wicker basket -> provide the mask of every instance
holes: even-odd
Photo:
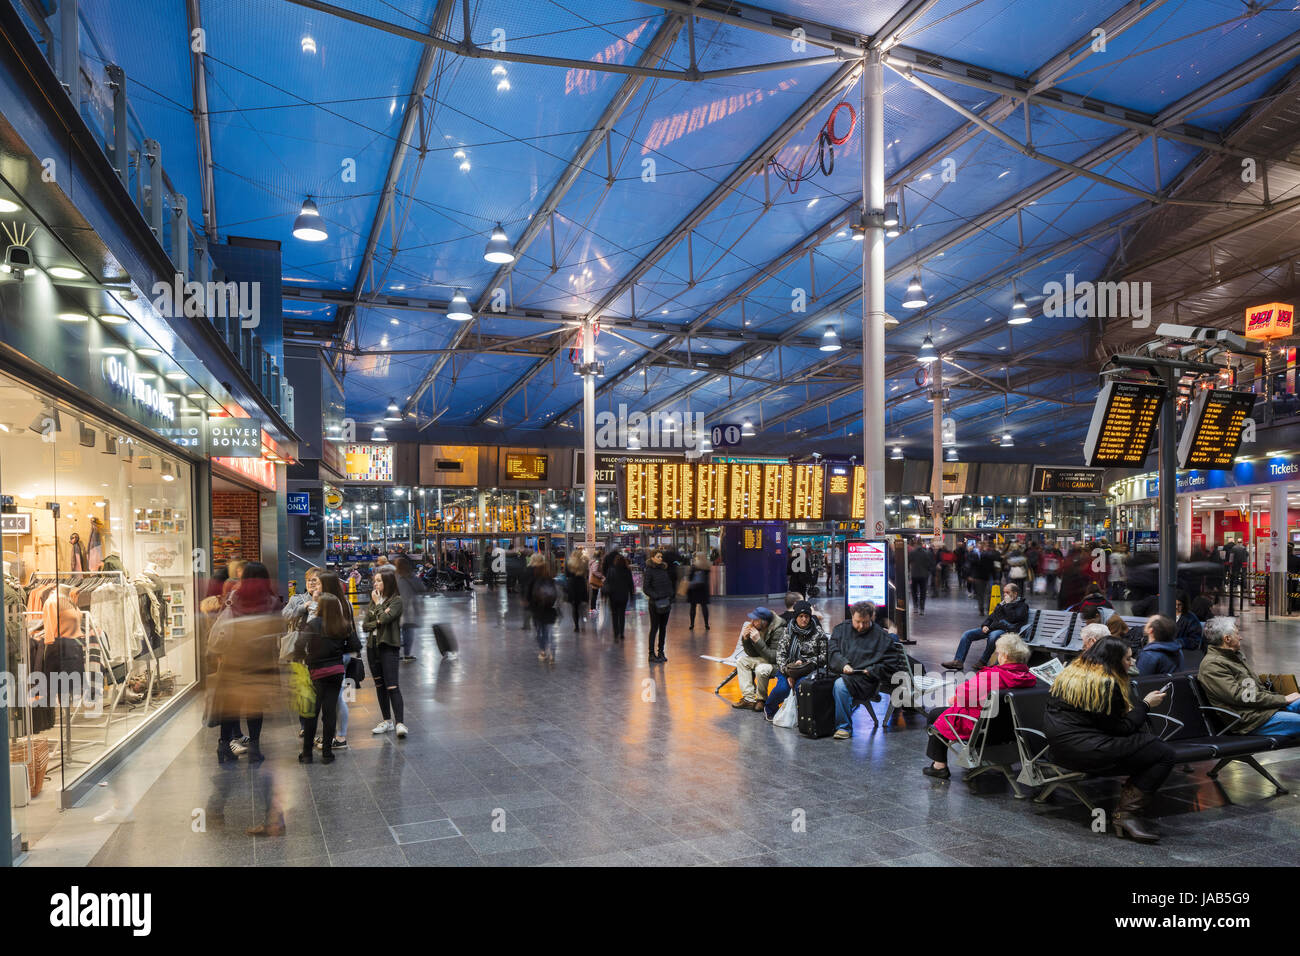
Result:
[[[29,750],[27,741],[11,741],[10,752],[10,764],[26,763],[30,797],[35,798],[42,790],[49,762],[49,741],[42,737],[31,738],[31,759],[29,763]]]

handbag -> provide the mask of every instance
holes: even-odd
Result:
[[[668,598],[658,598],[654,600],[653,607],[656,612],[662,614],[666,614],[670,612],[672,601]]]
[[[315,690],[310,677],[308,669],[304,663],[295,661],[290,664],[290,675],[289,679],[291,702],[292,709],[302,718],[311,718],[316,716],[317,703]]]
[[[365,668],[359,653],[352,655],[346,665],[345,675],[345,679],[351,680],[356,687],[360,687],[365,679]]]
[[[295,647],[298,641],[300,634],[299,630],[291,629],[280,638],[279,647],[279,662],[290,662],[295,657]]]
[[[798,720],[796,695],[792,687],[791,692],[783,702],[772,720],[773,725],[792,729],[797,727]]]

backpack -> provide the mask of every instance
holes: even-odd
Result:
[[[534,585],[532,596],[532,601],[535,607],[542,608],[554,607],[558,601],[559,592],[553,578],[543,578]]]

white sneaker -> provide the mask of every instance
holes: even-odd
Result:
[[[237,756],[247,753],[248,747],[236,740],[231,739],[229,746],[232,752]]]
[[[378,735],[393,730],[394,726],[392,722],[387,720],[383,720],[372,729],[372,734]]]
[[[408,731],[406,725],[400,722],[395,725],[396,736],[399,738],[406,738]]]
[[[459,655],[457,651],[451,651],[445,655],[444,659],[448,661],[454,661],[458,659]]]

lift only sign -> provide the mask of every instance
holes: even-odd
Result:
[[[1142,467],[1149,452],[1165,391],[1164,385],[1135,382],[1108,381],[1099,392],[1084,447],[1086,465],[1093,467]]]
[[[1252,409],[1256,396],[1252,393],[1218,389],[1198,391],[1194,399],[1178,445],[1178,467],[1213,470],[1231,470],[1240,446],[1244,424]]]

